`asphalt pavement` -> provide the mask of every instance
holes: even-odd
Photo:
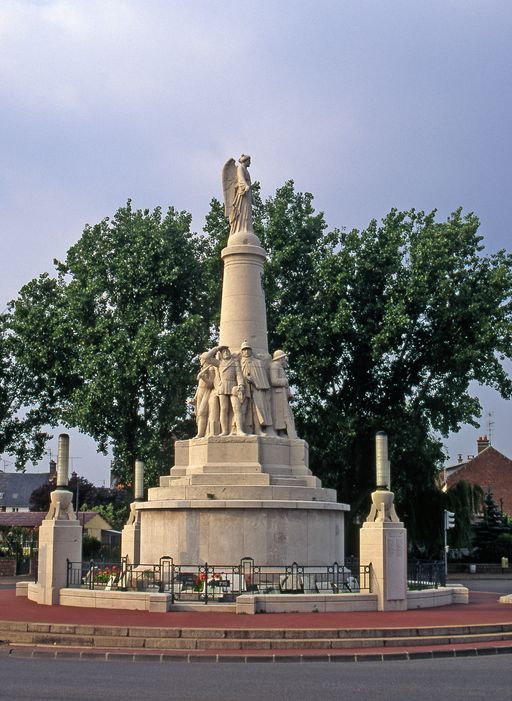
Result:
[[[489,657],[411,660],[348,662],[304,664],[283,660],[279,663],[260,662],[242,665],[227,661],[223,664],[195,663],[192,667],[188,664],[172,663],[161,664],[148,660],[138,663],[116,660],[109,662],[62,660],[0,658],[0,700],[5,701],[90,701],[95,698],[111,701],[125,701],[132,699],[195,701],[202,698],[211,701],[274,701],[299,701],[319,698],[323,701],[338,701],[343,698],[365,701],[372,698],[381,701],[430,701],[434,698],[444,698],[450,701],[486,701],[493,699],[512,701],[512,672],[511,655],[494,655]]]

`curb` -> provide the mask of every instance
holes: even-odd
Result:
[[[310,654],[300,655],[221,655],[173,654],[159,653],[153,654],[110,652],[99,652],[33,649],[6,647],[0,649],[0,657],[65,660],[102,661],[120,661],[136,663],[144,662],[163,663],[243,663],[272,663],[276,664],[289,663],[319,663],[366,662],[370,661],[381,662],[426,659],[456,658],[512,654],[512,645],[492,647],[438,650],[426,650],[414,652],[374,653],[363,653],[336,655],[324,654],[314,655]]]

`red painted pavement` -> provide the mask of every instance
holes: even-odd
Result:
[[[41,623],[188,628],[239,628],[244,629],[267,628],[310,628],[314,629],[355,628],[439,627],[452,625],[505,624],[512,624],[512,606],[499,603],[497,594],[471,592],[469,605],[458,604],[431,609],[423,609],[395,612],[306,613],[239,615],[232,613],[209,613],[206,605],[204,612],[182,612],[152,613],[141,611],[39,605],[23,597],[16,597],[14,589],[0,590],[0,620],[24,621]]]

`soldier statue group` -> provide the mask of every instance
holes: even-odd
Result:
[[[197,438],[220,435],[267,435],[297,438],[293,416],[289,403],[291,394],[286,373],[288,365],[286,354],[281,350],[276,350],[270,360],[255,354],[248,342],[244,341],[241,346],[239,354],[232,353],[227,346],[217,346],[200,356],[201,368],[197,376],[198,384],[195,396],[192,402],[195,407],[197,426]]]

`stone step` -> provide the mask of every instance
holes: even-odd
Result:
[[[218,464],[197,465],[186,467],[176,466],[171,469],[170,475],[160,477],[160,487],[168,487],[172,485],[187,484],[205,484],[210,483],[202,480],[177,482],[176,479],[196,475],[219,475],[234,474],[259,475],[263,474],[272,476],[272,480],[255,480],[252,484],[276,484],[281,483],[274,480],[274,476],[291,479],[307,480],[298,484],[316,488],[321,487],[321,481],[312,475],[311,471],[304,466],[268,465],[263,471],[259,464],[241,463],[234,464],[220,463]],[[231,484],[231,482],[214,481],[211,483],[226,484]],[[239,484],[236,480],[233,484]]]
[[[309,468],[304,465],[289,465],[291,466],[276,464],[266,464],[264,467],[264,471],[269,474],[284,475],[288,474],[289,470],[293,475],[300,476],[312,476],[312,472]]]
[[[278,486],[299,486],[304,487],[313,486],[307,484],[306,478],[282,477],[277,476],[277,477],[271,476],[271,484]]]
[[[272,485],[268,486],[226,485],[188,485],[180,484],[175,486],[157,487],[148,489],[148,501],[178,500],[204,500],[208,499],[258,501],[270,500],[285,501],[305,501],[336,502],[336,491],[331,489],[296,486],[284,486]]]
[[[385,647],[389,648],[440,645],[471,644],[512,641],[512,624],[494,624],[421,628],[366,629],[246,629],[150,627],[78,625],[0,621],[0,639],[3,643],[101,648],[160,649],[186,650],[193,649],[242,649],[326,649],[335,650],[357,648]],[[225,611],[232,604],[202,604],[200,611],[211,611],[215,608]],[[174,604],[173,610],[199,610],[192,604]]]
[[[248,473],[246,474],[262,473],[262,469],[260,463],[208,463],[203,465],[190,465],[186,470],[186,474],[202,474],[235,473]],[[174,476],[174,470],[177,468],[171,468],[171,476]]]
[[[188,474],[182,477],[171,478],[170,487],[185,485],[193,486],[198,485],[215,486],[219,485],[244,486],[263,486],[270,485],[270,475],[262,473],[234,473],[222,474],[218,473],[210,474],[199,473],[197,474]]]
[[[170,469],[170,476],[181,476],[186,474],[236,472],[241,473],[261,473],[286,475],[287,474],[293,474],[303,476],[312,476],[311,470],[304,465],[299,464],[295,465],[288,465],[268,463],[264,465],[260,463],[248,462],[227,462],[217,463],[209,462],[205,463],[192,464],[187,466],[177,465]],[[168,479],[167,475],[160,479]]]

